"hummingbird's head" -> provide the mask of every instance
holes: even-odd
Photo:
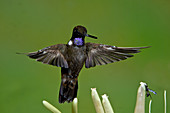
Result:
[[[73,31],[72,38],[77,38],[78,37],[85,38],[85,36],[90,37],[96,39],[97,39],[97,37],[87,34],[87,29],[84,27],[79,25],[75,27],[74,27]]]

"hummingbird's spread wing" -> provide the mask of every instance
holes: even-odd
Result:
[[[40,50],[36,52],[28,53],[27,56],[29,56],[29,57],[37,60],[38,61],[42,62],[46,64],[54,65],[55,66],[68,68],[68,64],[66,60],[63,55],[64,51],[65,53],[66,45],[64,44],[59,44],[51,46],[50,46]]]
[[[86,43],[87,58],[85,63],[85,67],[87,68],[94,67],[97,65],[104,65],[110,63],[116,62],[119,61],[124,60],[130,57],[134,57],[133,56],[132,54],[140,52],[139,50],[145,48],[149,48],[147,47],[119,47],[106,45],[93,43]]]

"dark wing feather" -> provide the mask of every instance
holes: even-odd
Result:
[[[90,43],[86,43],[87,58],[85,63],[85,67],[87,68],[94,67],[97,65],[104,65],[110,63],[116,62],[119,61],[124,60],[130,57],[133,57],[132,53],[133,54],[140,52],[139,50],[145,48],[149,48],[147,47],[119,47],[106,45],[100,44]]]
[[[66,45],[64,44],[58,44],[56,45],[50,46],[40,50],[36,52],[28,53],[27,56],[29,56],[29,57],[37,60],[38,61],[42,62],[46,64],[53,65],[55,66],[68,68],[68,65],[66,60],[64,56],[65,55],[63,55],[66,50]]]

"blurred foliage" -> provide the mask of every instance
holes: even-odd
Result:
[[[66,0],[62,1],[56,0],[0,0],[0,64],[0,86],[1,90],[0,95],[0,113],[46,113],[50,112],[42,105],[42,100],[46,99],[53,103],[58,108],[65,113],[71,112],[71,104],[66,103],[62,104],[58,104],[58,97],[60,82],[60,68],[58,68],[40,63],[28,58],[23,55],[17,55],[16,52],[28,52],[35,51],[48,46],[60,43],[67,43],[71,35],[73,27],[77,25],[83,25],[88,28],[88,33],[97,36],[99,40],[89,39],[87,37],[86,41],[119,46],[152,46],[151,48],[145,49],[134,57],[124,61],[88,69],[83,68],[79,77],[79,88],[78,92],[79,106],[79,113],[93,113],[95,112],[90,95],[90,88],[95,87],[99,89],[98,92],[104,92],[110,95],[110,101],[113,106],[116,113],[132,113],[135,106],[137,84],[141,81],[147,82],[151,89],[155,90],[158,94],[153,96],[152,109],[152,113],[158,113],[163,112],[163,89],[170,90],[170,54],[169,50],[170,36],[170,1],[166,0],[122,0],[118,1],[114,0],[107,0],[103,1],[95,0],[94,1],[88,0],[83,1],[75,0]],[[170,104],[168,104],[167,111],[170,111]],[[149,103],[149,99],[146,99],[147,103]],[[168,98],[167,102],[170,102]]]

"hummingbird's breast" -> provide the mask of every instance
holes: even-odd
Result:
[[[82,47],[74,46],[68,46],[67,49],[67,55],[65,56],[68,64],[69,69],[70,69],[72,74],[74,74],[78,75],[83,66],[85,61],[87,57],[86,52],[86,46],[80,46]]]

